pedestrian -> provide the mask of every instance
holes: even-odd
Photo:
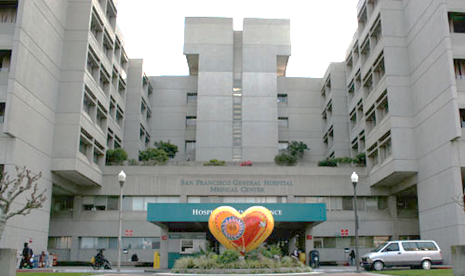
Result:
[[[355,254],[354,250],[352,250],[349,255],[350,259],[350,265],[353,266],[355,262]]]
[[[31,269],[33,268],[31,261],[32,256],[33,258],[33,253],[32,249],[28,247],[28,243],[24,243],[24,247],[22,253],[22,257],[23,255],[20,265],[20,269],[24,267],[22,266],[25,266]]]

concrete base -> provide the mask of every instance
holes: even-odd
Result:
[[[17,250],[15,249],[1,249],[0,247],[0,275],[3,276],[14,276],[16,275],[17,255]]]
[[[451,247],[452,262],[453,268],[453,275],[456,276],[465,276],[465,245],[456,245]]]

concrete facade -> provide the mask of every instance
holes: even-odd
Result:
[[[0,6],[4,21],[0,23],[2,69],[0,73],[0,128],[0,162],[10,174],[17,164],[43,174],[40,184],[48,190],[46,204],[26,218],[15,218],[9,221],[0,246],[20,249],[27,240],[35,252],[46,250],[57,253],[60,261],[89,261],[98,248],[105,248],[109,261],[116,261],[119,186],[116,175],[123,169],[128,176],[124,189],[123,212],[123,247],[130,249],[129,254],[137,253],[142,262],[152,262],[154,250],[161,252],[161,267],[168,267],[173,259],[180,256],[183,240],[199,240],[197,234],[205,234],[204,227],[188,229],[197,238],[180,238],[180,230],[147,222],[147,205],[159,203],[277,204],[296,203],[326,203],[327,221],[320,223],[306,222],[278,226],[277,233],[286,250],[296,246],[308,252],[315,247],[325,262],[344,262],[349,257],[344,248],[353,248],[354,228],[351,175],[355,170],[361,178],[357,188],[360,221],[361,253],[386,240],[414,238],[435,239],[442,249],[445,262],[451,263],[451,246],[465,243],[465,214],[457,199],[463,199],[463,172],[465,165],[465,141],[462,137],[465,115],[465,4],[458,0],[361,0],[357,6],[359,26],[348,48],[346,60],[330,64],[323,78],[286,78],[286,66],[291,53],[289,20],[245,19],[243,31],[234,31],[231,18],[186,18],[184,52],[190,72],[189,76],[145,76],[141,59],[129,59],[124,51],[124,43],[116,25],[117,6],[114,0],[19,1]],[[178,146],[179,152],[166,166],[137,166],[139,151],[152,147],[155,141],[169,141]],[[290,141],[302,141],[310,148],[295,167],[279,167],[272,160]],[[353,157],[365,153],[367,166],[318,167],[318,162],[328,158]],[[110,166],[105,163],[106,150],[123,147],[132,160],[123,166]],[[225,160],[227,167],[207,167],[202,164],[212,159]],[[202,183],[232,183],[222,188]],[[241,167],[239,162],[251,160],[254,166]],[[258,183],[253,188],[241,183]]]

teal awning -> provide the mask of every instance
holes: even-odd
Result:
[[[237,204],[201,203],[148,203],[147,221],[155,223],[180,222],[207,222],[212,211],[218,207],[223,206],[230,206],[241,212],[252,206],[263,206],[271,211],[276,222],[321,222],[326,221],[326,207],[324,203],[279,203],[257,204],[251,204],[241,203]]]

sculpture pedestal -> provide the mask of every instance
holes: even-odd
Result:
[[[17,250],[15,249],[8,249],[0,248],[0,275],[3,276],[14,276],[16,275],[17,255]]]

